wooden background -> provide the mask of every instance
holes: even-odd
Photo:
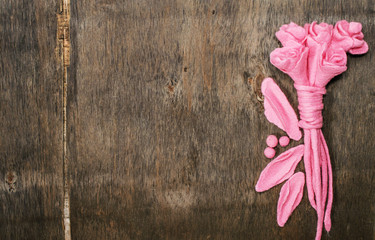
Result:
[[[317,216],[307,201],[307,192],[284,228],[278,228],[276,220],[276,207],[280,186],[260,194],[255,192],[254,187],[260,173],[268,161],[263,155],[267,134],[282,136],[283,132],[264,119],[259,85],[265,76],[273,76],[297,110],[296,93],[289,78],[269,63],[269,53],[280,45],[274,35],[280,25],[293,21],[301,25],[315,20],[332,24],[341,19],[361,22],[370,50],[365,56],[348,56],[348,71],[333,80],[326,88],[323,131],[332,157],[334,184],[333,223],[331,233],[323,233],[323,239],[375,239],[375,103],[375,71],[373,60],[375,26],[375,2],[371,0],[314,1],[268,0],[208,1],[174,0],[157,1],[139,0],[91,0],[71,1],[70,42],[70,65],[68,69],[66,139],[63,136],[63,70],[57,37],[57,17],[62,3],[58,0],[0,0],[0,239],[64,239],[63,214],[63,154],[67,156],[70,193],[71,239],[314,239]],[[68,150],[64,153],[62,142],[66,140]]]

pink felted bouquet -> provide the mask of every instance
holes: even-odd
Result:
[[[268,164],[261,174],[256,186],[258,192],[265,191],[286,180],[281,190],[277,210],[277,220],[280,227],[284,225],[293,211],[301,201],[305,182],[307,187],[309,201],[317,213],[317,228],[316,239],[321,239],[323,225],[328,232],[331,228],[331,221],[330,217],[333,199],[332,169],[327,145],[321,130],[323,123],[322,111],[323,107],[323,96],[326,92],[325,86],[334,77],[346,71],[347,57],[346,52],[353,54],[365,54],[368,50],[368,45],[363,39],[362,27],[360,23],[342,20],[337,22],[335,26],[325,23],[316,23],[306,24],[302,27],[292,22],[281,27],[276,36],[283,46],[274,50],[270,55],[270,62],[293,79],[298,96],[300,121],[284,95],[272,79],[268,78],[262,82],[262,92],[265,98],[264,106],[267,119],[281,128],[294,140],[299,140],[302,136],[299,127],[304,130],[304,143],[281,154]],[[302,172],[294,173],[296,167],[303,156],[306,176]]]

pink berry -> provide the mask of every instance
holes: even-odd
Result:
[[[280,137],[279,142],[280,146],[284,147],[288,145],[290,141],[289,137],[285,136],[281,136],[283,137]]]
[[[268,147],[264,150],[264,154],[267,158],[271,158],[270,159],[274,157],[276,152],[275,149],[271,148],[272,147]]]
[[[277,146],[278,142],[278,140],[276,136],[274,135],[269,135],[266,140],[266,142],[267,146],[273,148]]]

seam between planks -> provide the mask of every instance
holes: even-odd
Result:
[[[70,64],[70,38],[69,34],[70,30],[70,0],[60,0],[60,10],[58,15],[57,13],[57,37],[58,45],[60,53],[63,72],[62,78],[63,100],[63,107],[62,111],[63,119],[63,182],[63,217],[64,239],[67,240],[71,240],[70,213],[70,199],[69,194],[70,190],[69,181],[69,161],[67,155],[67,95],[68,73],[68,68]]]

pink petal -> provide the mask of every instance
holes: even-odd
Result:
[[[303,190],[305,182],[305,178],[303,172],[298,172],[291,177],[282,187],[280,193],[277,210],[277,220],[279,227],[283,227],[294,210],[300,203],[303,195]]]
[[[276,125],[287,133],[289,137],[297,141],[303,136],[299,128],[298,124],[298,120],[296,114],[286,97],[278,86],[273,80],[272,78],[265,78],[262,83],[261,89],[264,96],[264,101],[265,115],[268,120]]]
[[[257,192],[262,192],[267,190],[277,185],[286,180],[293,175],[294,172],[297,165],[300,161],[304,153],[304,146],[305,145],[301,144],[284,152],[268,164],[265,169],[261,173],[255,188]]]
[[[349,25],[349,32],[354,33],[360,33],[362,30],[362,24],[358,22],[350,22]]]
[[[351,54],[356,55],[363,54],[367,52],[369,48],[367,43],[365,41],[364,43],[361,47],[355,48],[350,49],[349,52]]]

